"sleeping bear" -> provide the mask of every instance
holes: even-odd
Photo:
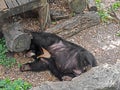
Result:
[[[80,75],[80,74],[85,72],[89,70],[92,66],[93,67],[97,66],[97,64],[96,60],[92,54],[87,50],[84,48],[80,46],[65,40],[58,36],[57,35],[45,32],[31,32],[32,37],[33,37],[31,41],[30,50],[28,52],[30,53],[31,51],[31,56],[29,53],[28,55],[33,57],[34,59],[34,61],[30,63],[23,64],[20,68],[21,71],[39,71],[50,70],[52,74],[56,76],[59,80],[70,80],[75,77]]]

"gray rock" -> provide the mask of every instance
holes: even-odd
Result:
[[[46,82],[42,84],[43,85],[36,87],[34,87],[30,90],[120,90],[120,62],[117,63],[113,65],[109,64],[105,64],[97,66],[98,67],[93,68],[87,72],[83,74],[78,77],[74,78],[72,81],[56,82]]]

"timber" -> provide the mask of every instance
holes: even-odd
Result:
[[[17,23],[8,24],[4,25],[2,29],[3,29],[3,33],[6,41],[6,45],[9,51],[14,52],[20,52],[26,50],[28,50],[30,47],[30,42],[31,44],[32,35],[31,37],[28,33],[24,33],[23,30],[24,30],[21,24],[20,24],[16,22]]]
[[[31,0],[33,1],[29,2],[26,0],[0,0],[0,19],[9,17],[10,16],[22,13],[27,11],[32,10],[38,7],[40,7],[40,0]],[[34,1],[34,3],[32,2]]]
[[[48,32],[57,34],[66,39],[67,38],[72,36],[78,33],[83,30],[99,24],[100,22],[100,18],[98,14],[96,12],[92,11],[90,12],[88,12],[83,14],[75,15],[77,16],[70,18],[72,19],[66,20],[66,21],[56,25],[56,26],[53,27],[46,30]]]
[[[43,20],[42,23],[44,25],[40,25],[42,26],[42,29],[44,29],[47,22],[46,21],[49,21],[50,24],[49,8],[48,10],[49,7],[45,5],[47,5],[47,0],[0,0],[0,21],[4,21],[4,18],[7,18],[11,16],[26,12],[27,11],[37,9],[38,10],[42,8],[47,8],[47,12],[45,11],[43,11],[39,12],[40,17],[39,18],[40,24],[41,22],[41,17],[42,19],[41,15],[44,15],[46,18],[44,22]]]

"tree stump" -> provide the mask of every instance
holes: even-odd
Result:
[[[73,11],[73,12],[78,14],[83,13],[83,12],[86,8],[87,7],[89,11],[97,11],[97,8],[95,0],[66,0],[68,3],[70,10]]]
[[[29,34],[22,32],[23,30],[22,26],[18,23],[14,23],[12,24],[8,24],[3,26],[3,32],[6,42],[6,43],[8,50],[10,50],[12,52],[19,52],[29,49],[31,41],[31,37],[32,38]]]
[[[83,13],[83,12],[85,9],[87,5],[87,4],[86,0],[68,0],[68,4],[70,9],[72,10],[70,11],[74,11],[73,12],[78,14]]]

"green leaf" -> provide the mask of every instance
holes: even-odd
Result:
[[[27,90],[31,88],[31,84],[28,83],[23,81],[22,79],[19,79],[12,81],[10,79],[6,79],[4,80],[0,80],[0,90]]]

